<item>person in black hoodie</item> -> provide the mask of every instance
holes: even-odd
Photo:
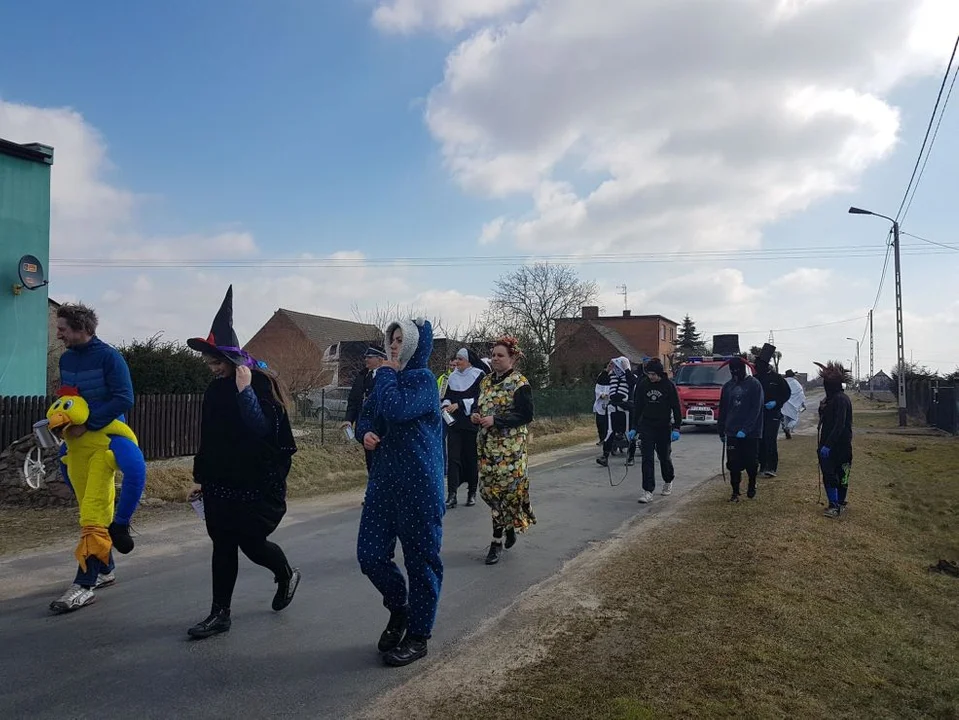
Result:
[[[778,435],[781,427],[782,415],[782,407],[789,401],[792,391],[785,379],[771,368],[770,361],[773,357],[776,347],[766,342],[755,362],[756,376],[763,388],[764,402],[763,433],[759,446],[759,456],[760,472],[766,477],[776,477],[778,470]]]
[[[848,486],[853,456],[852,441],[853,410],[851,402],[843,389],[843,383],[851,381],[850,373],[840,364],[831,362],[826,365],[818,364],[826,395],[819,405],[818,444],[818,458],[829,505],[823,514],[829,518],[839,518],[845,509]]]
[[[447,421],[447,508],[456,508],[458,487],[464,483],[468,484],[466,506],[475,506],[478,481],[477,426],[469,420],[478,402],[481,380],[486,375],[481,359],[466,348],[461,348],[454,357],[455,368],[448,377],[442,407],[452,422]]]
[[[279,612],[290,604],[300,580],[300,571],[291,567],[282,549],[266,539],[276,528],[286,513],[286,481],[296,447],[286,409],[286,396],[272,373],[260,362],[241,349],[232,326],[232,287],[214,321],[210,335],[206,339],[192,338],[187,345],[203,354],[204,360],[215,376],[205,392],[201,415],[200,445],[194,459],[193,478],[200,487],[207,531],[213,543],[212,575],[213,598],[210,616],[188,629],[190,637],[202,639],[231,629],[231,600],[238,572],[238,551],[242,551],[252,562],[272,570],[277,589],[272,602],[272,609]]]
[[[764,393],[761,383],[754,377],[747,375],[745,359],[734,357],[728,363],[732,378],[722,387],[718,423],[719,438],[726,446],[726,466],[729,470],[732,489],[731,502],[739,502],[740,488],[743,470],[747,473],[748,481],[747,498],[755,499],[758,463],[758,447],[763,435],[764,411]]]
[[[662,362],[656,357],[645,363],[645,376],[638,384],[635,390],[635,407],[632,436],[638,433],[640,441],[643,492],[638,502],[651,503],[655,487],[654,451],[659,460],[663,483],[662,495],[670,495],[675,473],[671,458],[671,443],[679,440],[682,417],[678,393],[673,382],[667,378]]]

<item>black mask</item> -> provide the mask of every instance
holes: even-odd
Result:
[[[744,380],[746,376],[746,369],[745,362],[740,358],[734,358],[729,361],[728,366],[732,376],[735,380],[740,381]]]

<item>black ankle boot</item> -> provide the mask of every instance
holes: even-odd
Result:
[[[497,541],[492,541],[484,564],[491,565],[498,563],[501,557],[503,550],[503,546],[501,542]]]
[[[198,639],[204,639],[220,633],[229,631],[231,627],[230,608],[220,608],[215,605],[211,609],[211,613],[207,618],[188,629],[188,635],[193,638]]]
[[[469,507],[475,506],[476,502],[476,492],[469,492],[465,505]]]
[[[289,575],[284,579],[275,578],[277,589],[272,602],[272,609],[275,611],[281,611],[291,603],[301,578],[301,574],[298,569],[294,568],[289,571]]]
[[[381,635],[377,646],[379,651],[385,653],[395,650],[400,644],[407,629],[409,611],[408,606],[392,612],[387,626]]]
[[[427,638],[410,634],[407,634],[397,647],[384,655],[384,662],[388,665],[396,667],[404,666],[424,657],[427,655]]]
[[[608,456],[604,454],[603,456],[596,458],[596,462],[600,465],[606,467],[608,466]]]
[[[514,546],[516,542],[516,533],[514,528],[510,527],[505,530],[505,542],[504,547],[508,549]]]
[[[454,508],[458,505],[457,497],[456,493],[448,493],[446,503],[446,507],[450,509]]]

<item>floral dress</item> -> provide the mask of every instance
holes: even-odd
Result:
[[[529,480],[527,472],[529,425],[533,418],[532,395],[530,383],[520,372],[514,370],[501,377],[487,375],[481,382],[478,409],[480,416],[494,416],[494,427],[479,429],[477,440],[479,463],[479,489],[482,499],[490,506],[494,527],[511,528],[521,532],[536,522],[530,503],[529,492]]]

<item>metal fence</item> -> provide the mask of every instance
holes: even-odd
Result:
[[[959,434],[959,393],[954,385],[943,385],[940,380],[928,379],[914,379],[907,381],[906,391],[907,411],[910,416],[924,419],[927,424],[953,434]]]

